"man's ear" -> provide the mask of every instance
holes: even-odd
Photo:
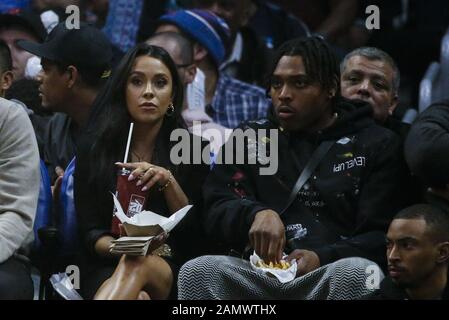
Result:
[[[390,107],[388,109],[389,115],[391,116],[396,108],[398,104],[399,100],[398,96],[399,95],[395,94],[392,100]]]
[[[4,91],[8,90],[11,86],[13,82],[14,78],[12,71],[5,71],[2,75],[1,73],[0,84],[0,91]]]
[[[206,49],[201,45],[199,43],[195,43],[193,48],[194,56],[193,58],[195,63],[197,64],[205,58],[208,53]]]
[[[185,80],[186,84],[189,84],[193,82],[195,78],[197,71],[197,66],[194,64],[191,65],[185,68]]]
[[[75,66],[71,65],[67,67],[66,72],[68,78],[67,79],[67,87],[69,88],[73,88],[80,76],[78,69]]]
[[[437,263],[447,263],[449,260],[449,242],[443,242],[438,244],[438,252]]]
[[[329,99],[333,99],[337,94],[337,90],[339,90],[339,84],[340,79],[338,77],[334,77],[333,81],[332,86],[329,91]]]

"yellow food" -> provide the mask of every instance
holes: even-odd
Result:
[[[268,264],[261,260],[259,260],[256,264],[257,267],[274,269],[278,269],[285,270],[289,268],[290,268],[290,263],[284,260],[279,261],[281,262],[275,263],[271,262]]]

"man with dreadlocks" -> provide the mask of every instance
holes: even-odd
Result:
[[[292,40],[282,45],[275,53],[267,91],[273,101],[268,119],[242,123],[240,127],[245,132],[264,129],[271,129],[269,136],[244,139],[245,164],[216,164],[203,189],[205,198],[205,228],[210,235],[230,249],[241,252],[247,247],[267,263],[284,260],[297,262],[296,279],[282,284],[276,279],[253,269],[247,260],[226,256],[203,256],[187,262],[181,269],[179,279],[179,298],[184,299],[355,299],[377,285],[366,286],[368,266],[385,265],[385,232],[394,214],[404,207],[402,178],[406,173],[405,162],[401,161],[400,140],[392,131],[376,125],[372,117],[372,108],[363,102],[352,102],[341,97],[339,85],[339,69],[334,55],[324,40],[315,36]],[[271,160],[275,152],[280,168],[272,175],[262,175],[260,169],[264,167],[261,150],[269,150]],[[236,129],[219,155],[242,153],[241,145],[227,148],[238,134]],[[382,271],[377,268],[378,280],[382,277]],[[257,163],[249,164],[249,159],[258,159]]]

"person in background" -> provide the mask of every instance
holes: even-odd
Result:
[[[159,20],[159,26],[155,33],[166,32],[176,32],[184,34],[192,40],[194,49],[193,60],[196,65],[205,75],[204,88],[205,101],[203,106],[206,113],[216,123],[227,128],[236,128],[243,120],[252,120],[265,117],[270,102],[261,88],[239,81],[220,72],[219,68],[225,57],[225,43],[228,43],[230,33],[228,27],[224,21],[209,11],[195,9],[193,10],[180,10],[170,14],[162,16]]]
[[[436,103],[425,110],[418,118],[412,126],[406,139],[404,146],[405,158],[409,167],[411,172],[419,178],[427,189],[425,193],[426,202],[437,207],[449,215],[449,100]]]
[[[25,71],[28,61],[33,55],[17,45],[18,40],[27,40],[37,42],[42,42],[46,35],[46,31],[39,18],[35,13],[26,11],[19,14],[0,14],[0,40],[2,40],[9,46],[13,62],[13,68],[14,80],[19,80],[25,77]]]
[[[181,34],[173,32],[162,32],[154,35],[146,41],[146,43],[159,46],[165,49],[170,55],[176,65],[180,79],[184,89],[184,98],[182,116],[188,127],[190,132],[194,132],[194,124],[201,123],[201,127],[197,129],[205,139],[211,142],[211,151],[216,154],[223,143],[225,143],[230,133],[230,130],[214,122],[212,118],[198,108],[189,108],[189,102],[186,96],[188,86],[194,81],[197,70],[197,68],[193,61],[193,46],[192,42]],[[208,134],[209,129],[214,129],[214,133],[220,133],[220,140]]]

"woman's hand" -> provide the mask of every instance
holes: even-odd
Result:
[[[119,227],[119,233],[120,231],[119,237],[126,237],[127,235],[127,233],[123,225],[124,224],[120,224],[118,225]]]
[[[152,252],[154,251],[163,245],[166,241],[169,235],[168,233],[164,232],[160,234],[152,239],[149,246],[147,253],[147,255],[154,253]]]
[[[174,178],[169,170],[146,162],[126,163],[117,162],[116,165],[122,168],[128,169],[132,171],[128,179],[129,181],[138,180],[135,186],[142,186],[142,191],[148,190],[156,184],[163,189],[171,183]]]

